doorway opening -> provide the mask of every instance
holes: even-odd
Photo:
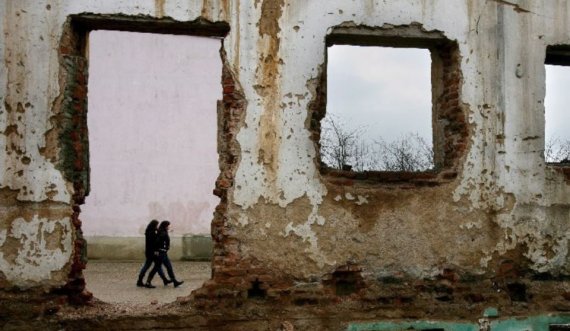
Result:
[[[147,224],[153,219],[171,221],[169,258],[173,261],[175,277],[186,282],[181,288],[198,288],[210,275],[209,262],[182,262],[208,258],[207,250],[212,214],[219,200],[212,192],[218,173],[216,101],[221,99],[221,63],[219,54],[220,40],[205,37],[99,30],[90,32],[88,46],[89,75],[88,86],[88,114],[90,178],[90,193],[82,207],[83,231],[88,243],[88,257],[91,262],[86,269],[85,276],[91,292],[103,301],[166,302],[173,301],[181,291],[170,286],[156,290],[133,290],[138,272],[144,259],[144,235]],[[153,282],[162,284],[157,274]]]
[[[228,71],[222,45],[224,36],[229,32],[229,25],[222,22],[209,22],[202,19],[186,22],[180,22],[164,19],[86,14],[70,16],[60,44],[61,81],[62,93],[55,105],[57,112],[52,121],[56,129],[48,138],[58,141],[59,154],[54,160],[74,189],[72,218],[75,229],[75,250],[67,283],[63,289],[75,303],[87,302],[92,294],[103,301],[142,304],[164,303],[189,294],[211,276],[212,241],[210,235],[215,218],[214,209],[219,208],[220,200],[213,193],[224,162],[217,162],[220,151],[218,126],[225,121],[219,107],[223,98],[222,69]],[[145,258],[144,230],[151,219],[171,222],[169,258],[173,261],[176,278],[186,282],[177,288],[161,286],[154,289],[136,287],[138,274]],[[99,279],[91,273],[98,267],[108,268],[99,272]],[[189,271],[185,265],[189,259],[195,264]],[[140,290],[148,291],[141,295],[132,295]],[[108,295],[97,289],[107,290]],[[161,279],[157,275],[155,285]]]

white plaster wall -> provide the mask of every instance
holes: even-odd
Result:
[[[214,208],[220,200],[212,193],[219,172],[217,150],[217,100],[221,99],[221,40],[214,38],[108,31],[92,31],[89,40],[88,122],[90,147],[91,191],[82,208],[81,216],[85,236],[136,236],[142,234],[150,219],[167,220],[171,221],[174,235],[209,233]]]

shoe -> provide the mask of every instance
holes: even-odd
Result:
[[[153,286],[151,283],[147,282],[144,286],[147,288],[156,288],[156,286]]]
[[[137,287],[143,287],[146,285],[140,280],[138,280],[136,284]]]
[[[164,286],[168,286],[168,284],[173,283],[173,281],[171,280],[166,279],[168,280],[163,280]]]
[[[181,281],[173,280],[174,287],[177,287],[184,283],[184,281]]]

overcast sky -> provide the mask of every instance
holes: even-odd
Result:
[[[564,66],[560,66],[546,65],[546,94],[545,98],[546,136],[546,140],[557,137],[563,140],[570,139],[570,67]]]
[[[378,47],[335,45],[328,48],[327,91],[327,114],[331,113],[356,127],[365,126],[370,138],[375,139],[381,137],[385,140],[390,141],[408,133],[419,133],[430,145],[432,140],[431,65],[430,52],[426,49]]]
[[[405,48],[373,47],[335,45],[328,48],[328,71],[327,114],[333,114],[354,127],[366,126],[369,137],[373,139],[381,136],[385,140],[390,141],[410,132],[419,133],[428,143],[432,141],[431,62],[429,51],[425,49]],[[563,140],[570,139],[570,91],[570,67],[547,65],[546,70],[546,140],[557,137]]]

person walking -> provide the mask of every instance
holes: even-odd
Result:
[[[158,228],[157,235],[157,243],[156,247],[158,251],[155,255],[155,261],[154,267],[151,271],[148,277],[147,281],[147,285],[151,285],[151,282],[154,276],[158,271],[160,276],[161,265],[164,265],[170,278],[173,283],[174,287],[177,287],[184,283],[184,281],[178,281],[175,276],[173,270],[172,265],[167,253],[170,247],[170,240],[168,232],[170,224],[170,221],[165,220],[160,223]]]
[[[138,280],[136,284],[139,287],[147,287],[151,288],[155,287],[149,284],[143,283],[144,276],[153,263],[153,261],[156,265],[156,260],[155,256],[157,240],[157,230],[159,223],[157,220],[152,220],[147,226],[145,230],[145,257],[146,259],[139,273]],[[166,286],[171,281],[166,278],[161,267],[157,271]]]

